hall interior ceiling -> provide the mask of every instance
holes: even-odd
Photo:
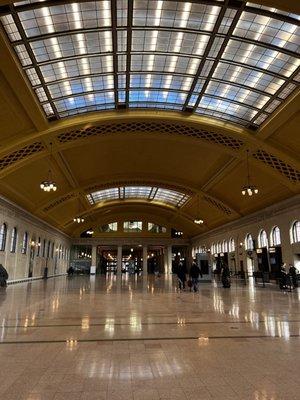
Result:
[[[48,118],[61,118],[91,111],[115,109],[121,107],[167,109],[193,112],[227,120],[256,129],[269,117],[296,88],[300,80],[299,67],[299,15],[270,8],[237,1],[208,1],[192,2],[128,0],[76,2],[65,4],[46,1],[22,1],[3,9],[1,21],[24,70]]]
[[[113,0],[72,2],[57,0],[15,2],[0,0],[0,193],[44,220],[72,235],[92,226],[123,219],[142,218],[182,230],[189,238],[299,193],[300,171],[299,105],[300,53],[300,6],[291,0],[259,0],[255,3],[235,0],[171,1]],[[252,199],[243,198],[240,191],[246,182],[246,156],[248,150],[251,181],[259,188],[259,194]],[[48,175],[49,168],[58,187],[55,193],[43,193],[38,186]],[[86,222],[79,228],[73,224],[73,216],[83,214]],[[193,221],[196,217],[204,220],[204,224],[198,227]]]

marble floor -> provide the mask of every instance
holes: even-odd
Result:
[[[175,278],[168,276],[143,278],[123,275],[122,279],[116,276],[100,277],[59,277],[42,281],[12,285],[0,291],[0,400],[7,400],[118,400],[177,400],[295,400],[300,398],[300,289],[290,292],[280,292],[276,286],[270,285],[265,288],[255,286],[251,280],[247,286],[235,281],[230,289],[224,289],[217,282],[201,284],[199,293],[178,292]]]

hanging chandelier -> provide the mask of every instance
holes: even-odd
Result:
[[[40,189],[46,192],[54,191],[54,193],[57,189],[57,186],[55,182],[52,177],[52,174],[51,167],[48,172],[48,176],[46,180],[42,181],[40,184]],[[52,152],[52,143],[50,143],[50,158],[51,160]]]
[[[74,222],[81,223],[82,223],[86,220],[84,218],[77,216],[78,217],[74,217],[73,220]]]
[[[47,192],[54,191],[54,193],[57,189],[57,186],[55,182],[51,179],[51,170],[49,170],[48,176],[47,180],[43,181],[40,183],[40,187],[43,191]]]
[[[199,224],[199,225],[204,223],[205,222],[201,219],[197,218],[195,218],[194,221],[195,224]]]
[[[200,213],[199,197],[199,193],[197,196],[197,216],[199,216],[195,218],[194,221],[195,224],[200,225],[204,223],[203,219],[199,217]]]
[[[246,185],[242,187],[242,191],[241,191],[243,196],[247,195],[251,197],[254,194],[258,194],[258,188],[254,185],[250,183],[250,179],[249,164],[249,150],[247,150],[247,155],[246,159],[247,167],[247,181]]]

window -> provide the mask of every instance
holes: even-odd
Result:
[[[4,251],[6,246],[7,229],[7,225],[4,223],[3,223],[0,229],[0,251]]]
[[[51,251],[51,257],[53,260],[54,256],[54,242],[52,242]]]
[[[235,250],[235,242],[233,238],[230,238],[229,243],[229,252],[234,252]]]
[[[41,240],[39,236],[37,246],[37,257],[41,256],[40,255],[41,245]]]
[[[92,204],[96,204],[100,202],[111,200],[129,199],[133,199],[142,200],[149,202],[157,202],[167,204],[176,207],[181,207],[189,200],[190,196],[184,193],[169,189],[162,188],[158,187],[148,186],[121,186],[119,187],[104,189],[88,194],[87,197],[88,201]]]
[[[222,252],[226,253],[227,251],[228,253],[228,245],[227,241],[224,240],[222,246]]]
[[[59,245],[59,251],[58,258],[61,259],[62,257],[62,245]]]
[[[222,247],[221,242],[218,242],[217,245],[217,251],[215,252],[220,253],[222,252]]]
[[[252,235],[250,234],[249,233],[246,237],[245,242],[245,246],[246,250],[252,250],[254,249],[254,245]]]
[[[196,113],[238,123],[247,126],[253,122],[256,127],[262,124],[275,109],[280,106],[285,98],[297,89],[299,45],[298,14],[289,14],[286,22],[278,10],[247,4],[243,12],[237,12],[239,2],[228,2],[226,13],[222,15],[223,1],[141,1],[107,1],[54,2],[46,2],[42,9],[39,0],[12,1],[10,7],[1,9],[0,21],[27,77],[47,117],[57,114],[59,118],[95,111],[115,109],[116,101],[128,103],[129,108],[184,110],[187,104]],[[117,67],[114,66],[114,26],[118,26]],[[200,77],[196,74],[207,49],[209,53]],[[126,33],[130,34],[130,47],[126,47]],[[118,75],[119,83],[114,87],[114,73]],[[130,84],[128,91],[124,81],[128,75]],[[209,50],[209,40],[215,41],[213,47]],[[126,64],[126,52],[132,61]],[[128,8],[128,4],[132,4],[132,13]],[[113,3],[115,11],[110,10]]]
[[[166,233],[166,228],[162,226],[149,222],[148,223],[148,231],[154,233]]]
[[[44,238],[43,243],[43,248],[42,257],[45,257],[46,249],[46,241]]]
[[[278,226],[276,226],[272,229],[271,236],[271,242],[273,246],[277,246],[281,245],[281,241],[280,230]]]
[[[291,233],[291,242],[294,243],[300,242],[300,221],[295,221],[292,226]]]
[[[28,241],[28,232],[25,232],[23,236],[22,246],[21,251],[22,254],[26,254],[27,253]]]
[[[15,253],[16,252],[17,238],[17,229],[15,226],[12,231],[11,240],[10,251],[11,253]]]
[[[268,242],[267,235],[265,230],[261,230],[258,237],[258,243],[260,248],[266,247],[268,246]]]
[[[125,221],[123,224],[124,233],[125,232],[141,232],[142,230],[142,221]]]
[[[106,224],[101,226],[100,228],[100,232],[116,232],[118,228],[118,223],[116,222],[111,222],[113,223]]]
[[[50,256],[50,245],[51,245],[50,241],[48,241],[47,250],[47,258],[51,257]]]

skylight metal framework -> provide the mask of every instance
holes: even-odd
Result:
[[[104,189],[88,194],[87,198],[91,205],[101,202],[117,200],[131,199],[140,200],[159,203],[163,203],[171,206],[181,208],[190,198],[190,196],[184,193],[174,190],[165,188],[149,186],[121,186],[112,188]]]
[[[150,108],[192,112],[230,121],[252,128],[258,127],[269,117],[300,84],[300,16],[294,14],[237,0],[193,0],[187,1],[155,0],[107,0],[70,2],[28,0],[0,7],[0,19],[4,29],[37,96],[48,118],[61,118],[91,111],[125,108]]]

